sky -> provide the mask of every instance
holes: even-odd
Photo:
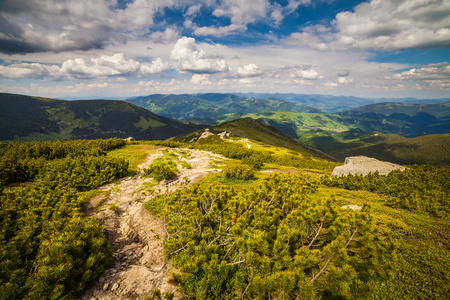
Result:
[[[56,98],[75,97],[110,98],[154,94],[253,92],[344,95],[363,97],[398,97],[435,98],[450,97],[450,0],[198,0],[0,0],[0,92],[15,93]]]

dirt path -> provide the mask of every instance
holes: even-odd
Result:
[[[164,261],[162,242],[165,235],[163,220],[151,215],[142,205],[152,197],[147,188],[152,186],[152,179],[142,177],[142,169],[147,168],[155,159],[163,154],[163,150],[158,150],[148,156],[143,164],[139,166],[140,170],[136,176],[121,179],[118,184],[108,184],[98,188],[106,193],[91,199],[85,208],[85,215],[103,220],[107,236],[113,247],[114,251],[112,265],[105,271],[96,284],[81,297],[82,300],[139,299],[150,295],[155,288],[159,288],[162,296],[167,291],[175,294],[174,299],[179,299],[181,295],[176,291],[176,287],[167,283],[172,271],[170,265]],[[189,164],[189,170],[178,165],[179,171],[177,178],[168,182],[162,182],[151,188],[156,191],[164,192],[168,189],[174,190],[186,177],[192,182],[213,172],[219,170],[211,166],[215,159],[222,160],[221,156],[198,150],[178,149],[169,150],[179,154],[179,159]]]

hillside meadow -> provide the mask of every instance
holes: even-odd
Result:
[[[177,270],[169,281],[178,287],[187,298],[212,299],[446,299],[450,290],[449,209],[450,167],[412,166],[401,174],[395,172],[385,176],[375,174],[365,177],[334,178],[328,175],[337,164],[311,155],[249,139],[221,142],[211,137],[202,143],[185,143],[170,141],[152,141],[126,142],[117,139],[107,140],[0,144],[1,164],[0,255],[0,299],[76,299],[107,268],[112,256],[112,250],[98,221],[84,216],[81,208],[84,202],[97,193],[96,187],[124,176],[135,174],[139,163],[156,149],[167,149],[167,156],[153,164],[166,167],[152,167],[145,171],[146,176],[165,181],[176,175],[176,166],[183,163],[170,153],[170,148],[187,148],[211,151],[229,158],[218,162],[222,171],[208,176],[195,183],[186,182],[175,191],[153,196],[145,205],[150,212],[166,220],[167,234],[164,243],[166,258]],[[146,299],[169,298],[157,290]],[[360,210],[342,209],[349,205],[359,205]]]

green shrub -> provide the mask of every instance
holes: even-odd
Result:
[[[249,165],[258,170],[260,170],[264,164],[264,157],[261,155],[252,155],[242,158],[241,160],[243,163]]]
[[[213,184],[194,184],[171,194],[162,195],[150,201],[146,207],[152,212],[165,217],[168,223],[168,234],[164,243],[165,253],[179,273],[173,275],[187,298],[210,299],[317,299],[328,296],[347,297],[369,293],[380,280],[386,278],[388,270],[395,261],[395,247],[385,232],[380,232],[373,221],[369,205],[364,205],[360,211],[343,210],[335,206],[332,198],[324,199],[311,197],[318,192],[319,180],[311,176],[298,174],[294,175],[274,175],[267,178],[259,188]]]
[[[15,188],[0,189],[0,299],[74,299],[82,293],[85,288],[94,282],[112,260],[113,249],[106,238],[101,221],[93,218],[87,218],[81,213],[83,205],[91,193],[86,192],[104,183],[113,181],[124,175],[128,167],[128,163],[122,159],[107,157],[105,151],[122,146],[125,141],[118,139],[107,140],[28,143],[10,143],[0,148],[0,183],[27,182]]]
[[[176,176],[176,171],[175,171],[169,166],[167,165],[153,164],[146,169],[144,171],[145,176],[152,177],[157,181],[168,180]]]
[[[224,167],[222,171],[222,176],[228,179],[250,180],[254,178],[255,170],[252,166],[250,166],[243,164],[232,164]]]

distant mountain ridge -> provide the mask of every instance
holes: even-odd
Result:
[[[0,141],[14,140],[27,141],[72,139],[91,139],[117,137],[124,138],[131,136],[137,139],[153,140],[158,139],[166,139],[173,136],[193,131],[206,126],[179,121],[157,115],[145,109],[123,101],[107,100],[91,100],[69,101],[2,93],[0,93]]]
[[[236,93],[236,95],[247,97],[254,97],[262,99],[276,98],[282,100],[289,101],[316,108],[329,113],[332,113],[349,110],[359,107],[372,104],[391,102],[396,102],[406,104],[436,104],[450,102],[450,98],[430,99],[404,98],[365,98],[350,96],[339,96],[315,94],[278,93]]]
[[[412,98],[392,99],[398,101],[419,103],[410,103],[390,102],[370,103],[370,101],[385,101],[391,99],[370,99],[340,96],[285,94],[260,94],[256,93],[238,94],[216,94],[179,95],[152,95],[134,98],[141,105],[155,112],[168,114],[174,118],[182,120],[188,119],[203,122],[212,125],[231,120],[250,117],[266,125],[272,126],[308,146],[341,159],[341,153],[348,153],[359,154],[352,150],[363,151],[376,144],[400,141],[405,138],[412,138],[425,135],[450,133],[450,102],[440,103],[448,99],[421,100]],[[332,113],[325,113],[317,108],[328,110],[338,109],[343,111]],[[347,108],[360,104],[368,104],[351,109]],[[311,105],[311,106],[298,105],[294,102]],[[420,103],[426,101],[438,103]],[[273,98],[279,97],[287,101]]]
[[[414,137],[431,134],[441,134],[450,132],[450,102],[435,104],[412,104],[385,102],[386,103],[371,104],[337,114],[354,120],[368,118],[380,121],[374,126],[368,126],[369,130],[378,130],[387,133],[392,133],[399,134],[406,137]],[[393,127],[382,129],[389,122],[395,122],[397,128]]]
[[[313,112],[317,113],[322,112],[318,109],[305,106],[293,102],[275,99],[263,99],[242,97],[234,94],[205,93],[207,94],[187,94],[175,95],[171,94],[167,95],[158,94],[129,98],[126,101],[145,108],[155,113],[171,118],[181,120],[213,125],[232,119],[237,119],[249,113],[270,113],[274,111],[305,112]]]

